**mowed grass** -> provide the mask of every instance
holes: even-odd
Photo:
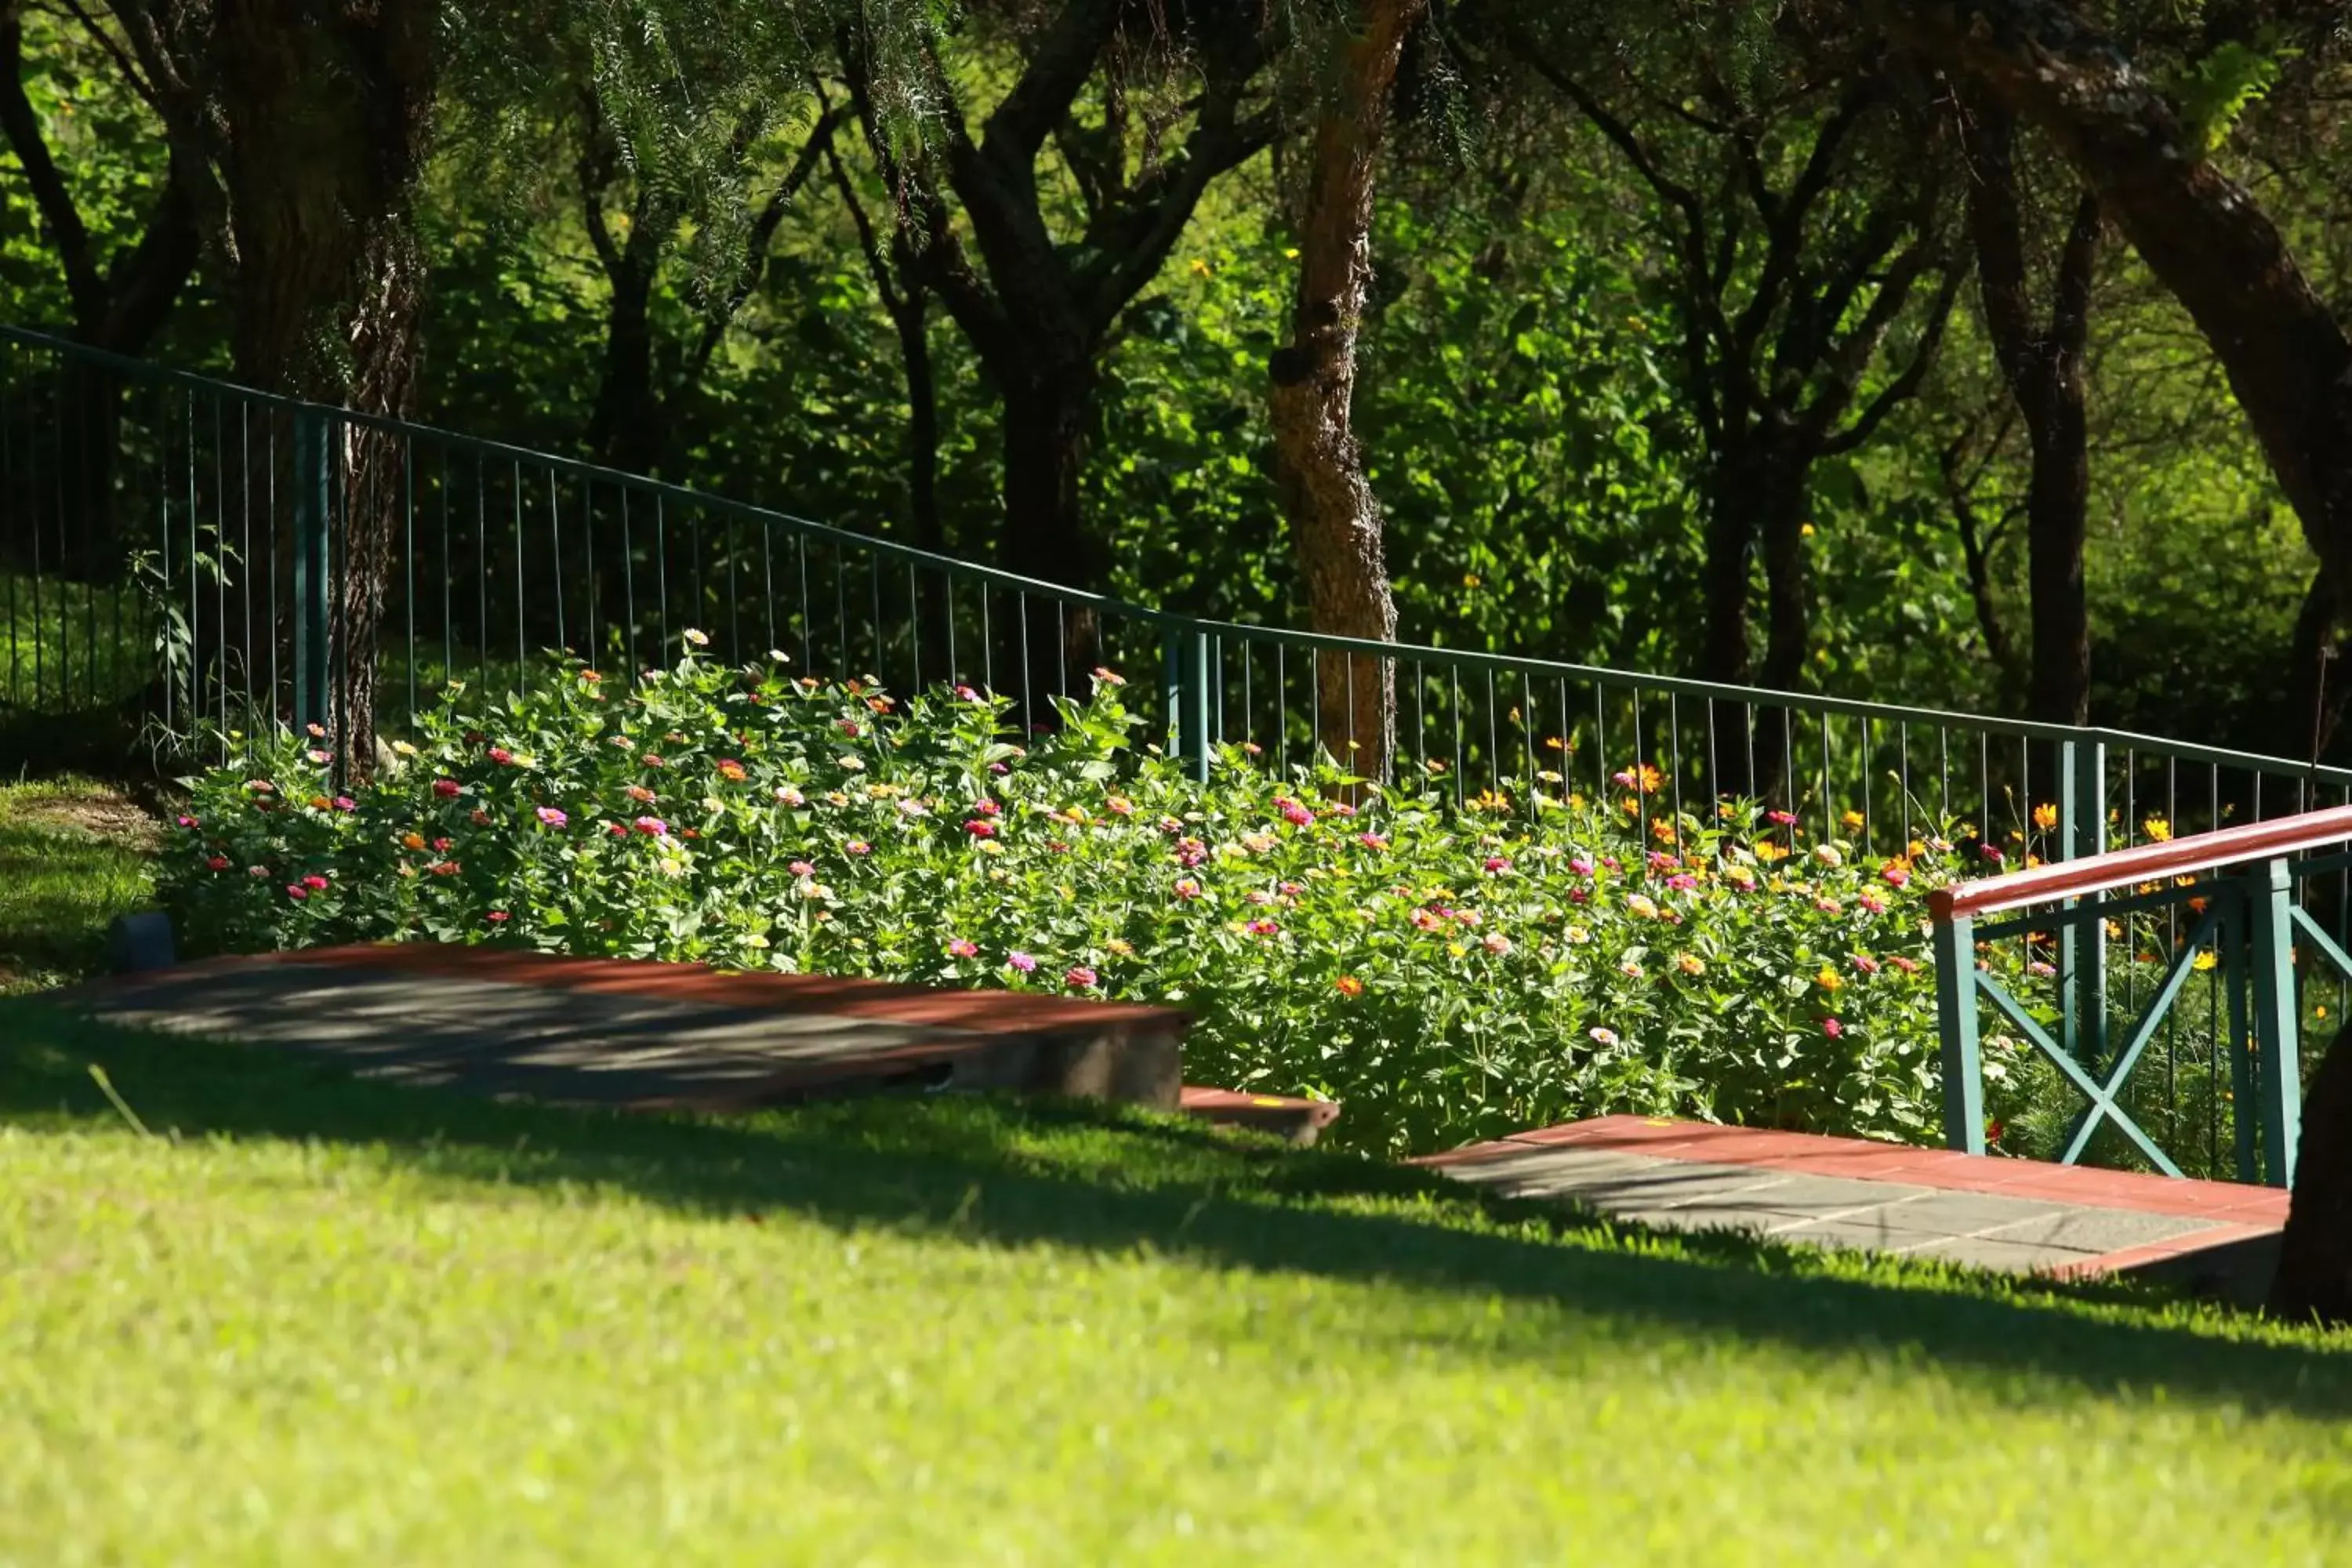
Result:
[[[143,905],[152,888],[152,848],[158,825],[120,790],[86,778],[0,783],[0,996],[43,989],[87,976],[104,965],[107,924],[117,914]]]
[[[2326,1563],[2352,1555],[2352,1342],[2111,1289],[2075,1291],[1710,1238],[1668,1240],[1465,1194],[1422,1173],[1272,1147],[1138,1115],[964,1100],[877,1100],[727,1121],[585,1115],[350,1080],[289,1055],[120,1034],[24,1002],[0,1003],[0,1554],[1,1563]]]

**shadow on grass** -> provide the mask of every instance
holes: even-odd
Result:
[[[1426,1173],[1237,1140],[1197,1125],[1088,1107],[938,1100],[918,1106],[852,1101],[724,1121],[507,1104],[361,1080],[289,1052],[198,1043],[112,1029],[35,1005],[0,1002],[0,1120],[37,1126],[115,1115],[87,1070],[96,1061],[148,1127],[190,1135],[265,1136],[382,1147],[389,1159],[452,1181],[604,1184],[690,1211],[725,1215],[787,1209],[840,1226],[893,1226],[1004,1245],[1049,1244],[1122,1252],[1140,1246],[1213,1265],[1390,1282],[1421,1289],[1562,1303],[1574,1311],[1832,1354],[1858,1352],[2016,1379],[2105,1394],[2148,1389],[2332,1420],[2352,1416],[2352,1337],[2199,1331],[2148,1312],[2100,1312],[2063,1300],[2126,1293],[1937,1278],[1928,1268],[1884,1265],[1857,1279],[1809,1271],[1792,1252],[1731,1236],[1685,1237],[1664,1252],[1548,1206],[1483,1197]],[[1510,1342],[1531,1355],[1559,1349],[1557,1328]]]

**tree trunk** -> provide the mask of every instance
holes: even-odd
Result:
[[[1370,237],[1377,167],[1403,41],[1424,8],[1425,0],[1364,0],[1356,28],[1341,46],[1318,117],[1299,243],[1300,258],[1289,341],[1272,359],[1270,405],[1275,472],[1306,587],[1312,630],[1382,644],[1394,639],[1396,614],[1385,569],[1381,510],[1366,473],[1351,416],[1359,334],[1372,277]],[[1318,742],[1347,773],[1380,780],[1388,773],[1395,739],[1394,664],[1382,658],[1347,653],[1317,660]]]
[[[1749,685],[1753,673],[1748,622],[1756,536],[1754,521],[1740,492],[1737,464],[1719,457],[1709,495],[1705,531],[1703,645],[1699,668],[1701,679],[1729,685]]]
[[[2341,616],[2325,573],[2315,575],[2293,629],[2289,657],[2290,677],[2275,748],[2280,755],[2301,756],[2316,763],[2323,758],[2342,724],[2352,692],[2352,671],[2339,672],[2336,668],[2343,657]]]
[[[1098,542],[1084,524],[1080,488],[1096,390],[1095,360],[1091,353],[1070,363],[1042,366],[1018,379],[1003,381],[1004,532],[1001,558],[1006,571],[1045,583],[1094,588],[1103,582],[1108,564]],[[1090,671],[1102,662],[1097,619],[1091,609],[1045,597],[1003,595],[1000,591],[991,611],[997,622],[1001,665],[993,673],[993,685],[1020,698],[1032,724],[1047,724],[1053,720],[1050,694],[1085,695]]]
[[[266,0],[218,9],[205,40],[210,51],[186,77],[213,83],[199,136],[213,137],[232,273],[233,342],[238,374],[251,384],[380,416],[407,416],[415,405],[423,269],[415,237],[413,205],[425,151],[436,78],[438,7],[429,0],[352,0],[332,7]],[[341,538],[333,613],[333,738],[349,768],[364,774],[374,760],[376,678],[387,576],[399,524],[404,458],[401,438],[372,427],[339,426]]]
[[[1801,684],[1811,647],[1811,590],[1805,547],[1804,493],[1783,485],[1766,494],[1761,522],[1762,552],[1767,581],[1767,645],[1760,674],[1761,685],[1772,689],[1793,690]]]
[[[2305,1098],[2295,1183],[2282,1245],[2280,1264],[2268,1298],[2269,1310],[2284,1318],[2352,1323],[2352,1030],[2347,1030],[2333,1041]]]
[[[593,462],[627,473],[652,474],[659,469],[667,454],[667,405],[656,387],[654,338],[650,317],[650,299],[654,279],[651,269],[625,265],[611,271],[605,351],[597,395],[587,433],[587,445]]]

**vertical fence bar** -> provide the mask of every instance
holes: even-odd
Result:
[[[1163,677],[1171,724],[1171,740],[1175,755],[1185,763],[1196,781],[1204,782],[1209,778],[1212,749],[1210,718],[1211,653],[1208,633],[1195,629],[1171,626],[1163,636]]]
[[[2274,858],[2247,876],[2246,900],[2251,930],[2248,947],[2254,1035],[2258,1049],[2256,1089],[2263,1182],[2285,1188],[2292,1184],[2300,1121],[2300,1061],[2295,981],[2292,953],[2291,910],[2294,893],[2288,861]]]
[[[1961,915],[1937,920],[1933,927],[1944,1095],[1944,1119],[1947,1147],[1979,1155],[1986,1151],[1972,921],[1969,916]]]
[[[306,405],[296,409],[293,421],[294,489],[291,516],[293,541],[294,721],[298,726],[327,726],[330,698],[329,637],[331,521],[333,510],[331,427],[324,411]]]
[[[2102,899],[2095,892],[2069,904],[2085,910],[2088,918],[2067,925],[2061,933],[2062,1043],[2074,1059],[2095,1074],[2104,1068],[2106,1017],[2106,969],[2103,923],[2097,912]],[[2068,861],[2104,853],[2106,831],[2105,747],[2095,740],[2060,742],[2059,855]]]

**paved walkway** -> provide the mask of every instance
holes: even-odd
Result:
[[[340,948],[223,959],[96,982],[57,997],[88,1014],[122,1025],[320,1053],[367,1076],[562,1103],[736,1111],[816,1093],[889,1087],[1068,1094],[1122,1100],[1173,1111],[1180,1104],[1180,1045],[1188,1018],[1181,1011],[1047,995],[933,990],[822,976],[719,972],[699,964],[565,958],[507,950],[420,943]]]
[[[1510,1195],[1569,1200],[1619,1217],[1674,1229],[1736,1228],[1795,1242],[1936,1258],[2006,1271],[2083,1275],[2136,1271],[2240,1296],[2267,1275],[2288,1197],[2277,1189],[2035,1163],[1813,1135],[1633,1117],[1610,1117],[1523,1133],[1424,1159],[1445,1174]]]

